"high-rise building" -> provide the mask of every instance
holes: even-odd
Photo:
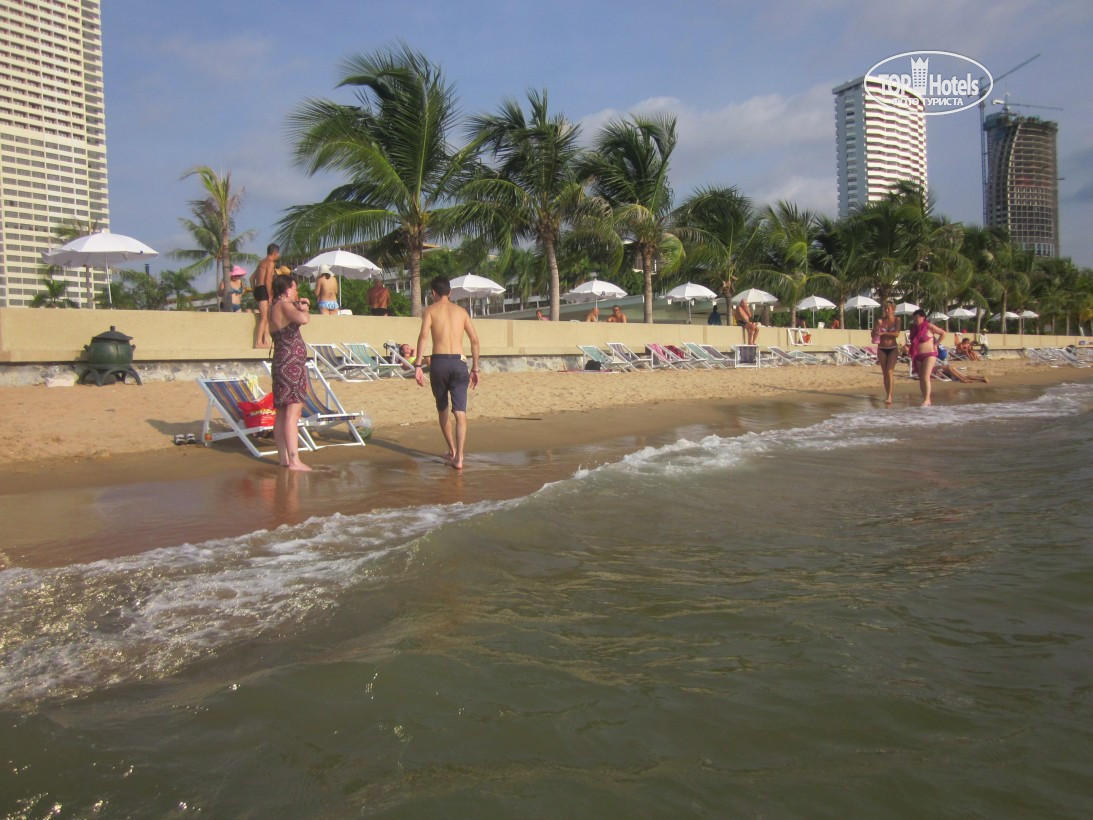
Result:
[[[1012,242],[1041,257],[1058,257],[1060,253],[1058,208],[1057,123],[1013,114],[1006,107],[1002,112],[988,116],[983,123],[986,135],[987,173],[984,195],[985,220],[987,225],[1007,228]]]
[[[888,86],[875,77],[862,77],[834,88],[835,95],[839,217],[843,218],[867,203],[883,198],[897,182],[907,180],[927,188],[927,168],[925,114],[923,99],[911,89]]]
[[[85,226],[95,223],[101,228],[109,227],[104,98],[99,0],[0,0],[0,306],[26,306],[41,289],[42,253],[58,243],[51,236],[57,224],[70,220]],[[67,295],[83,306],[88,300],[81,271],[64,274],[70,287]],[[96,274],[97,290],[105,286],[105,272]]]

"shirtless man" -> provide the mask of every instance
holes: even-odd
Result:
[[[593,307],[586,315],[584,319],[585,322],[598,322],[599,312],[598,307]]]
[[[337,315],[339,311],[338,294],[338,281],[333,275],[329,265],[321,265],[317,274],[315,293],[321,315]]]
[[[473,390],[479,384],[479,339],[467,310],[450,302],[451,283],[446,277],[438,276],[430,284],[435,301],[424,309],[421,328],[416,347],[420,361],[424,356],[426,342],[431,340],[432,350],[430,361],[430,384],[436,403],[439,425],[448,448],[444,460],[457,470],[463,469],[464,448],[467,430],[466,406],[468,383]],[[472,354],[472,367],[469,375],[462,357],[464,333],[470,342]],[[424,386],[424,372],[419,362],[415,368],[415,379],[419,386]],[[451,415],[454,415],[455,428],[454,435],[451,426]],[[451,407],[449,414],[449,395]]]
[[[269,324],[270,291],[277,261],[280,254],[278,244],[270,244],[267,248],[267,255],[258,265],[250,279],[254,297],[257,304],[259,317],[256,329],[254,349],[267,349],[272,345]]]
[[[610,318],[617,323],[628,323],[628,319],[619,306],[616,305],[612,307],[612,314]]]
[[[759,329],[759,325],[753,319],[752,315],[748,306],[745,302],[740,302],[734,309],[734,315],[737,321],[741,324],[745,338],[745,343],[749,345],[755,345],[757,340]]]
[[[390,315],[390,295],[381,278],[374,278],[372,287],[369,290],[367,295],[372,316],[386,316]]]

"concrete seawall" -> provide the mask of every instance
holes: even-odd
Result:
[[[204,373],[256,371],[269,352],[252,348],[256,315],[193,312],[0,308],[0,385],[41,384],[51,377],[67,378],[80,372],[84,349],[92,337],[114,328],[134,338],[134,365],[146,381],[188,379]],[[605,346],[608,341],[619,341],[640,352],[647,343],[678,344],[689,342],[712,344],[722,351],[743,341],[740,327],[672,324],[550,322],[480,318],[475,323],[482,343],[483,370],[556,369],[573,365],[580,357],[577,344]],[[415,344],[420,325],[419,319],[398,317],[328,316],[314,315],[302,334],[312,343],[367,342],[381,351],[384,341]],[[1079,343],[1078,337],[991,333],[991,352],[1012,353],[1027,347],[1059,347]],[[810,329],[812,346],[795,348],[824,353],[841,344],[869,345],[869,331]],[[761,347],[777,346],[793,350],[786,328],[762,328],[758,341]]]

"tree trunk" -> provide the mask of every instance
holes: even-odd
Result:
[[[410,288],[411,316],[420,317],[422,313],[422,302],[420,282],[422,253],[421,243],[413,242],[410,251]]]
[[[644,279],[644,323],[653,324],[653,294],[652,271],[652,252],[647,249],[642,249],[642,264]]]
[[[85,266],[86,301],[86,306],[91,309],[95,309],[95,305],[93,283],[90,266]]]
[[[555,322],[560,320],[560,279],[556,255],[554,240],[545,240],[544,247],[547,257],[550,280],[549,288],[550,292],[550,319]]]
[[[224,291],[221,306],[221,311],[227,312],[231,312],[232,308],[232,299],[229,290],[231,286],[231,269],[229,239],[227,232],[222,233],[219,261],[222,267],[221,272],[221,280],[224,286]]]

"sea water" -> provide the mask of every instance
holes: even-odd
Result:
[[[916,816],[1087,817],[1093,747],[1093,461],[1093,384],[975,394],[962,404],[885,411],[862,399],[800,408],[742,405],[724,428],[686,427],[649,446],[514,499],[331,516],[288,527],[80,565],[0,571],[0,807],[6,816],[305,817]]]

